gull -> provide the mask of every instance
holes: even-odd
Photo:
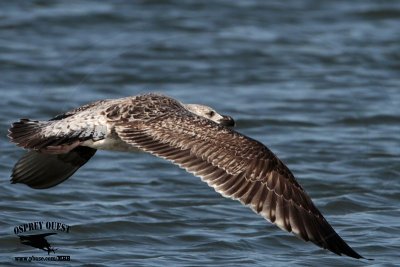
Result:
[[[61,183],[68,178],[91,158],[97,150],[143,151],[168,160],[198,177],[223,196],[239,201],[278,227],[293,234],[304,241],[309,241],[334,253],[359,259],[363,257],[350,247],[335,231],[316,207],[308,195],[285,164],[263,144],[234,130],[234,120],[228,116],[221,115],[211,108],[203,105],[193,104],[184,104],[168,96],[153,93],[123,98],[97,101],[77,108],[46,121],[23,119],[12,124],[8,136],[13,143],[28,150],[14,166],[11,177],[11,183],[22,183],[36,189],[49,188]]]

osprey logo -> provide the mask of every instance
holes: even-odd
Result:
[[[50,235],[54,235],[58,233],[44,233],[46,234],[26,235],[19,235],[20,240],[22,244],[30,246],[41,249],[48,252],[48,256],[51,252],[55,253],[56,249],[52,248],[50,244],[46,239],[45,237]]]
[[[69,233],[71,228],[69,225],[58,222],[54,222],[37,221],[23,224],[14,227],[14,232],[19,238],[21,244],[42,250],[48,253],[46,255],[55,254],[58,248],[54,248],[48,241],[49,237],[55,235],[59,233]],[[14,257],[16,261],[29,261],[27,262],[36,261],[70,261],[70,256],[61,255],[63,256],[56,255],[58,256],[52,256],[40,257],[36,256],[22,257]],[[50,240],[53,243],[52,237]]]

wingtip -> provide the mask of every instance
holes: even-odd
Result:
[[[332,251],[333,252],[341,256],[347,256],[355,259],[362,260],[375,260],[373,259],[366,258],[361,255],[358,253],[352,248],[348,245],[346,243],[347,247],[346,250],[338,252]]]
[[[361,260],[366,260],[371,261],[375,260],[371,258],[366,258],[362,256],[353,250],[353,251],[356,255],[356,257],[355,257],[348,255],[348,256]]]
[[[348,256],[359,260],[363,260],[374,261],[374,259],[370,258],[366,258],[358,254],[358,257],[355,257],[347,255]]]

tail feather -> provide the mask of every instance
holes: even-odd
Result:
[[[26,119],[22,119],[18,122],[13,123],[9,131],[8,137],[9,137],[11,141],[19,146],[24,148],[38,150],[44,147],[50,143],[50,142],[55,140],[52,138],[46,138],[44,129],[52,122],[42,121],[33,121]]]
[[[101,125],[97,125],[90,122],[82,123],[78,123],[71,121],[51,120],[53,121],[35,121],[27,119],[22,119],[18,122],[14,122],[10,127],[8,135],[10,141],[23,148],[31,150],[42,151],[46,153],[66,153],[82,143],[83,141],[91,139],[95,141],[103,139],[107,134],[107,127]],[[47,152],[47,148],[50,148]]]

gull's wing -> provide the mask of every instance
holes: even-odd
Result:
[[[11,179],[11,183],[23,183],[35,189],[43,189],[52,187],[62,182],[71,176],[95,154],[96,149],[80,146],[65,154],[47,154],[38,152],[33,150],[25,153],[15,165],[12,172]]]
[[[268,148],[259,142],[213,122],[195,115],[187,113],[171,113],[148,121],[130,120],[116,124],[116,132],[123,141],[159,157],[167,159],[199,177],[223,196],[238,200],[245,205],[249,206],[256,212],[282,229],[293,233],[301,239],[312,242],[339,255],[343,254],[356,258],[363,258],[349,246],[334,230],[315,206],[310,198],[296,180],[291,172]]]

